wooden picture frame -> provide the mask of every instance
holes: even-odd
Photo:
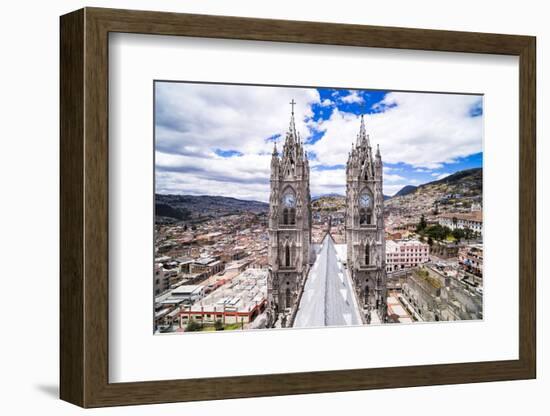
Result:
[[[62,399],[83,407],[91,407],[313,393],[536,378],[536,154],[535,37],[524,36],[428,30],[201,15],[91,8],[85,8],[60,17],[60,63],[61,69],[60,112],[61,167],[60,226],[60,395]],[[508,55],[518,56],[520,69],[519,114],[520,205],[519,210],[519,359],[515,360],[348,370],[126,383],[108,383],[108,222],[108,36],[110,32],[286,42]]]

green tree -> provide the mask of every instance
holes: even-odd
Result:
[[[419,222],[417,225],[416,230],[417,232],[421,232],[425,230],[427,226],[427,222],[426,222],[424,214],[422,214]]]
[[[436,224],[437,225],[430,226],[426,228],[425,233],[429,237],[430,237],[435,240],[441,241],[446,239],[450,234],[451,236],[451,230],[447,227]]]
[[[186,330],[187,332],[191,332],[200,331],[202,328],[202,324],[199,323],[191,319],[187,325]]]
[[[465,234],[464,230],[457,228],[456,228],[452,231],[452,235],[459,243],[461,239],[465,238]]]

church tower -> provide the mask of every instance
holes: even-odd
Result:
[[[346,217],[345,222],[347,250],[347,264],[355,286],[360,305],[363,309],[365,319],[367,323],[377,318],[382,322],[386,321],[387,309],[386,290],[385,251],[384,211],[382,160],[379,148],[374,156],[366,130],[363,116],[361,116],[361,123],[356,145],[352,145],[352,149],[349,155],[346,168]]]
[[[292,109],[289,129],[286,135],[282,151],[280,157],[275,145],[272,156],[270,184],[271,182],[269,220],[269,240],[268,255],[270,270],[268,282],[269,319],[271,325],[280,317],[282,326],[291,326],[299,302],[299,298],[308,270],[311,239],[311,201],[309,185],[310,170],[308,160],[303,148],[300,136],[296,132],[294,116],[294,100],[291,101]]]

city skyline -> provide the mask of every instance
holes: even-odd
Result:
[[[461,170],[482,166],[482,121],[483,107],[481,95],[471,95],[320,88],[307,88],[155,82],[155,152],[156,192],[166,194],[215,195],[267,202],[269,162],[275,143],[280,149],[290,110],[289,101],[295,100],[296,127],[301,136],[311,167],[311,192],[313,196],[345,193],[345,161],[352,142],[356,140],[358,119],[363,113],[373,146],[379,144],[383,153],[388,155],[384,160],[384,194],[391,196],[407,185],[418,185],[439,179]]]

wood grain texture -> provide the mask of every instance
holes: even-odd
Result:
[[[522,379],[536,376],[535,291],[536,207],[535,174],[535,37],[381,27],[136,11],[88,8],[61,17],[61,363],[61,397],[69,402],[88,407],[312,393]],[[108,32],[115,32],[355,46],[515,55],[520,57],[520,267],[519,271],[520,339],[518,360],[284,374],[126,383],[108,383],[108,65]]]
[[[83,312],[84,296],[83,283],[84,276],[83,269],[84,239],[83,219],[84,215],[83,206],[84,189],[83,182],[84,160],[83,156],[84,120],[83,108],[84,102],[84,12],[80,10],[61,19],[60,26],[60,166],[60,398],[82,406],[84,404],[83,379],[85,371],[82,352],[84,347],[84,316]]]

